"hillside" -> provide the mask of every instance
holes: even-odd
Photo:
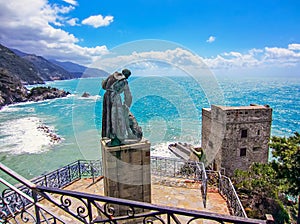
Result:
[[[44,87],[37,87],[38,89],[33,92],[28,90],[23,84],[40,84],[44,83],[44,78],[39,71],[42,68],[47,68],[42,66],[38,67],[28,60],[20,57],[13,52],[9,49],[0,44],[0,110],[2,106],[20,102],[31,101],[36,101],[66,96],[68,93],[62,90],[58,90],[54,88],[48,88],[39,90]],[[47,70],[52,72],[56,75],[55,70]],[[43,61],[43,59],[39,58],[39,61]],[[42,74],[50,74],[45,72]],[[55,77],[54,75],[49,78]]]
[[[61,80],[70,79],[74,78],[72,74],[61,67],[54,64],[50,62],[44,58],[40,56],[37,56],[32,54],[28,54],[28,55],[23,56],[23,60],[24,59],[30,62],[34,65],[38,72],[40,77],[45,81],[56,80]]]
[[[30,62],[18,56],[13,52],[9,49],[0,44],[0,60],[1,78],[7,77],[5,76],[2,77],[2,73],[11,77],[15,80],[17,78],[19,78],[22,83],[27,84],[39,84],[44,83],[43,79],[39,76],[38,71],[34,65]]]
[[[105,77],[109,75],[110,74],[105,71],[100,69],[94,68],[90,68],[74,63],[66,61],[67,62],[62,62],[54,60],[48,60],[51,62],[63,68],[69,72],[74,76],[72,77]]]
[[[23,102],[27,100],[27,90],[23,85],[20,79],[14,75],[8,70],[2,67],[0,69],[0,108],[5,105],[11,104],[19,102]]]
[[[77,64],[72,62],[66,61],[63,62],[52,59],[46,59],[40,56],[37,56],[33,54],[28,54],[16,49],[11,49],[14,53],[29,62],[33,64],[39,73],[39,75],[42,79],[46,81],[53,80],[60,80],[76,78],[87,77],[105,77],[109,75],[108,73],[103,70],[95,68],[89,68],[85,66]]]

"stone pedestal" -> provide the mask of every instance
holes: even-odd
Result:
[[[103,140],[101,141],[104,184],[104,190],[105,196],[120,198],[151,203],[151,180],[150,157],[150,142],[147,140],[143,140],[137,143],[122,146],[108,147],[107,144],[110,140]],[[115,212],[114,216],[122,215],[126,215],[129,208],[123,206],[113,205]],[[142,210],[134,212],[143,212]]]

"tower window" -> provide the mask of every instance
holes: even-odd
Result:
[[[241,138],[247,138],[247,131],[248,130],[245,129],[241,130]]]
[[[240,151],[240,157],[242,157],[246,156],[246,148],[241,148]]]
[[[257,135],[260,135],[260,130],[258,130],[257,133]]]

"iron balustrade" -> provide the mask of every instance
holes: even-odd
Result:
[[[201,183],[201,189],[200,187],[201,192],[200,192],[202,197],[204,208],[206,208],[207,188],[207,177],[204,165],[202,162],[188,161],[183,160],[174,158],[158,157],[151,157],[151,174],[162,178],[162,182],[165,181],[165,177],[178,178],[192,180]]]
[[[226,198],[230,208],[233,210],[233,215],[243,217],[247,217],[246,213],[237,194],[233,185],[231,181],[228,177],[221,175],[220,180],[219,186],[219,190],[221,194],[225,195]]]
[[[246,223],[250,224],[259,223],[268,223],[264,220],[259,220],[219,214],[201,211],[183,209],[165,206],[161,206],[148,203],[129,200],[96,195],[54,188],[45,187],[41,186],[37,186],[38,193],[42,195],[49,201],[69,214],[80,223],[117,223],[124,220],[127,222],[136,221],[136,223],[192,223],[193,221],[206,220],[215,221],[221,223]],[[127,207],[127,214],[122,216],[114,216],[114,209],[113,205]],[[147,212],[140,212],[142,210]]]
[[[230,178],[227,177],[223,175],[222,176],[220,172],[210,170],[206,170],[207,176],[207,183],[209,186],[217,188],[220,193],[221,194],[226,198],[228,206],[231,211],[231,214],[236,216],[243,217],[247,217],[246,213],[239,198],[231,181]]]
[[[37,196],[35,192],[32,193],[33,197],[32,198],[12,185],[0,177],[0,182],[6,186],[10,189],[15,192],[14,197],[2,198],[0,204],[0,208],[7,208],[5,209],[0,209],[0,223],[11,223],[12,219],[16,223],[20,223],[21,220],[24,223],[65,223],[61,218],[46,209],[44,205],[40,204],[37,200]],[[27,206],[28,202],[32,205],[30,210]]]
[[[93,161],[83,160],[79,160],[56,170],[41,176],[35,178],[30,181],[26,179],[21,177],[13,171],[1,164],[1,170],[7,173],[12,176],[22,184],[18,188],[18,190],[31,198],[35,197],[33,189],[38,185],[43,186],[57,188],[63,188],[84,177],[90,177],[94,178],[102,175],[102,166],[101,161],[97,160]],[[3,190],[1,195],[0,202],[0,213],[2,218],[13,213],[18,213],[23,210],[30,205],[32,205],[32,201],[27,199],[26,197],[20,197],[19,193],[9,187],[8,189]],[[39,195],[36,195],[38,201],[43,198]],[[10,207],[9,208],[9,203],[15,205]],[[19,209],[22,207],[24,209]]]
[[[266,223],[262,220],[254,220],[248,219],[231,183],[230,179],[214,171],[206,171],[203,163],[188,162],[176,159],[157,157],[151,157],[151,171],[153,175],[164,177],[168,177],[183,178],[201,182],[201,193],[203,200],[204,206],[206,206],[207,187],[213,182],[218,188],[221,193],[227,198],[229,205],[233,207],[233,214],[245,217],[243,218],[218,215],[218,214],[187,210],[153,205],[139,202],[128,201],[121,199],[103,197],[76,192],[72,192],[58,189],[66,186],[79,179],[85,177],[90,177],[95,178],[102,175],[102,168],[101,161],[90,161],[80,160],[49,173],[38,177],[30,181],[27,180],[1,164],[1,169],[24,185],[19,188],[19,192],[12,189],[8,193],[8,190],[3,191],[0,200],[1,217],[5,221],[5,214],[17,214],[20,210],[27,211],[29,206],[33,204],[36,206],[37,200],[44,199],[48,200],[77,219],[84,223],[113,222],[119,220],[135,218],[143,218],[144,221],[149,221],[151,217],[164,223],[169,223],[171,219],[177,223],[177,216],[183,215],[190,217],[190,221],[202,218],[221,222],[242,223]],[[125,205],[129,207],[128,216],[115,218],[112,221],[113,213],[113,209],[109,204]],[[9,202],[14,203],[20,199],[20,191],[32,198],[36,197],[35,205],[31,200],[22,198],[22,209],[18,207],[14,208],[8,208]],[[72,200],[63,198],[67,196],[81,202],[86,206],[77,207],[75,212],[70,211]],[[150,209],[151,213],[137,214],[135,208]],[[49,193],[56,194],[61,198],[59,203],[49,196]],[[95,211],[103,215],[94,217]],[[160,219],[161,215],[165,216],[167,221]]]

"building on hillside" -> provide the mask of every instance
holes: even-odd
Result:
[[[202,108],[202,147],[205,153],[207,162],[213,165],[214,169],[218,170],[225,169],[226,175],[231,176],[237,168],[238,169],[247,170],[253,162],[258,162],[265,163],[268,161],[269,149],[268,144],[270,136],[272,117],[272,109],[268,106],[252,105],[248,106],[230,107],[212,105],[211,108]]]

